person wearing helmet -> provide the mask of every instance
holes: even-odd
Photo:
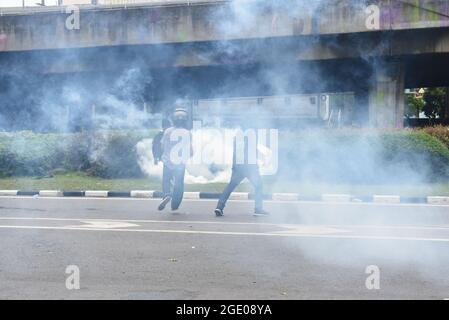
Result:
[[[167,204],[171,201],[171,209],[174,211],[178,209],[182,201],[184,193],[184,180],[186,164],[189,158],[193,156],[192,145],[192,138],[191,133],[188,129],[188,111],[178,107],[173,114],[172,118],[173,126],[165,130],[164,134],[161,141],[163,151],[161,159],[163,163],[163,177],[162,181],[163,195],[163,199],[158,208],[159,211],[164,210]]]

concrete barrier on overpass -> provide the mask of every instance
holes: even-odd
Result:
[[[17,51],[91,47],[215,41],[316,35],[346,34],[368,32],[445,27],[449,27],[449,6],[447,1],[436,0],[416,1],[401,1],[375,0],[368,6],[363,0],[346,0],[338,1],[324,0],[315,5],[310,1],[285,1],[284,6],[275,1],[259,1],[233,2],[216,0],[210,1],[169,2],[165,4],[154,4],[115,6],[81,6],[76,10],[72,7],[55,7],[21,10],[1,10],[0,15],[0,51]]]

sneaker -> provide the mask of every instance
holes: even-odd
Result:
[[[222,217],[224,214],[223,210],[221,209],[217,209],[219,208],[215,209],[215,211],[214,211],[216,216],[218,217]]]
[[[257,216],[268,216],[269,214],[270,213],[262,209],[258,210],[255,210],[254,214],[252,215]]]
[[[163,211],[168,203],[171,201],[171,197],[170,196],[166,196],[166,198],[165,196],[159,205],[158,209],[159,211]]]

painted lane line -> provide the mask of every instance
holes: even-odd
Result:
[[[28,218],[0,217],[0,220],[19,221],[47,221],[70,222],[76,222],[88,224],[83,226],[76,225],[66,226],[64,227],[73,227],[94,228],[96,227],[114,229],[119,229],[123,227],[131,227],[140,226],[135,223],[146,224],[144,223],[153,224],[170,224],[174,225],[178,224],[189,225],[210,225],[221,226],[225,225],[234,226],[260,226],[282,228],[287,230],[279,232],[284,233],[296,233],[319,234],[338,233],[349,232],[348,230],[344,230],[317,225],[303,225],[281,224],[262,223],[226,222],[216,221],[218,222],[208,221],[168,221],[146,220],[121,220],[113,219],[115,220],[103,219],[79,219],[57,218]]]
[[[258,222],[237,222],[215,221],[191,221],[181,220],[177,221],[171,220],[149,220],[127,219],[110,219],[88,218],[56,218],[34,217],[0,217],[0,220],[27,220],[34,221],[32,220],[41,221],[70,221],[79,222],[84,221],[106,223],[106,222],[123,223],[142,223],[165,224],[193,224],[216,225],[232,225],[265,226],[288,228],[309,227],[334,228],[339,229],[339,228],[348,229],[375,229],[418,230],[440,230],[449,231],[449,226],[396,226],[374,225],[317,225],[295,224],[282,224]]]
[[[399,226],[373,225],[326,225],[329,227],[340,227],[358,229],[393,229],[402,230],[400,229],[407,230],[442,230],[449,231],[449,226],[432,226],[428,225],[418,226],[409,226],[405,225],[403,226]]]
[[[351,231],[347,230],[340,229],[334,228],[332,228],[324,226],[319,226],[297,225],[292,225],[290,226],[284,226],[284,227],[289,230],[276,232],[276,233],[283,234],[312,234],[316,235],[321,234],[328,234],[347,233]]]
[[[412,241],[433,242],[442,242],[449,243],[449,238],[428,238],[406,237],[371,236],[332,235],[319,235],[305,234],[283,233],[268,233],[234,232],[212,231],[175,230],[153,229],[110,229],[94,228],[72,227],[57,227],[35,226],[13,226],[0,226],[0,229],[29,229],[52,230],[63,230],[86,231],[99,231],[122,232],[151,233],[185,234],[206,235],[219,235],[242,236],[276,237],[295,238],[326,239],[378,240]]]
[[[133,223],[150,223],[165,224],[163,223],[172,224],[193,224],[228,225],[239,225],[264,226],[287,227],[294,226],[296,225],[286,224],[263,223],[257,222],[235,222],[213,221],[189,221],[181,220],[177,221],[169,220],[140,220],[118,219],[110,219],[80,218],[51,218],[29,217],[0,217],[0,220],[27,220],[34,221],[32,220],[41,221],[77,221],[75,222],[84,221],[114,222]]]
[[[84,220],[80,220],[79,223],[84,223],[84,225],[80,226],[72,226],[75,227],[91,228],[112,229],[117,229],[133,227],[137,227],[140,225],[134,224],[121,222],[111,221],[100,221]]]

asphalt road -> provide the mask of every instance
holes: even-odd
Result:
[[[449,299],[449,207],[438,206],[267,202],[266,207],[272,214],[268,217],[252,217],[252,202],[234,201],[230,203],[223,218],[216,218],[212,212],[216,202],[205,200],[190,200],[185,202],[179,212],[157,212],[158,201],[130,199],[95,199],[0,198],[0,299],[297,299]],[[80,290],[66,289],[66,268],[70,265],[78,266],[80,275]],[[367,266],[376,266],[379,270],[379,289],[367,289]]]

